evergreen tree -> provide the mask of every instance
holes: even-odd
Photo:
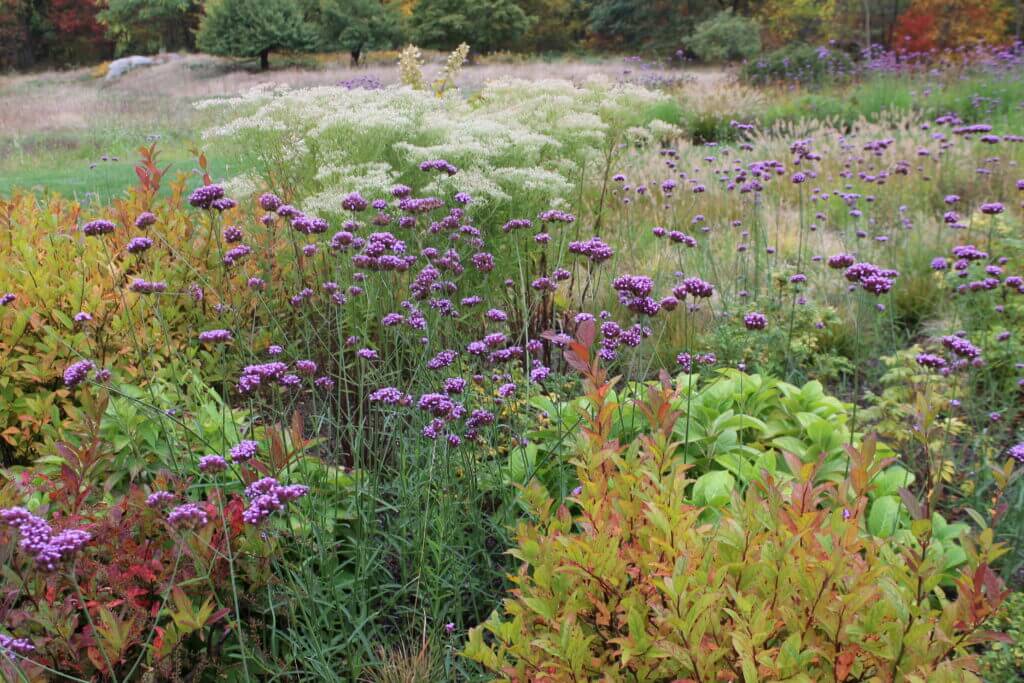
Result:
[[[510,46],[528,30],[533,20],[512,0],[420,0],[414,10],[412,18],[415,39],[420,46],[449,50],[464,42],[479,52],[489,52]]]
[[[316,30],[306,19],[296,0],[209,0],[196,37],[197,46],[200,50],[214,54],[243,57],[259,57],[262,71],[269,68],[269,54],[275,50],[286,50],[303,51],[315,49],[317,42]]]
[[[672,48],[678,46],[683,37],[691,32],[697,23],[713,15],[730,3],[717,0],[595,0],[590,15],[590,28],[601,41],[630,48]]]
[[[353,64],[358,64],[364,50],[396,48],[405,41],[404,23],[400,3],[393,0],[320,0],[318,21],[323,48],[329,50],[341,49],[350,52]]]
[[[529,16],[534,18],[531,27],[515,46],[516,49],[528,52],[557,52],[571,50],[579,45],[586,36],[587,20],[590,10],[590,0],[516,0],[519,7]]]

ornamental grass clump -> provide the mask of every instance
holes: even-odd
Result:
[[[517,526],[517,545],[509,552],[522,563],[502,608],[470,633],[464,655],[485,667],[499,681],[633,680],[638,681],[794,680],[825,681],[979,680],[973,645],[1002,637],[982,630],[1009,592],[988,564],[1004,551],[987,529],[970,547],[969,558],[950,590],[938,589],[943,577],[941,558],[931,551],[933,521],[910,496],[906,502],[913,518],[911,538],[903,543],[871,536],[865,529],[868,494],[881,467],[869,443],[850,452],[848,475],[837,483],[815,484],[818,465],[788,458],[795,478],[785,487],[767,472],[743,492],[736,492],[712,523],[694,501],[696,487],[678,453],[675,431],[678,415],[671,408],[672,386],[651,387],[648,398],[636,404],[650,431],[627,444],[610,437],[617,405],[610,400],[613,388],[580,343],[571,345],[575,363],[586,368],[588,413],[579,435],[575,463],[580,485],[563,501],[552,500],[544,486],[532,481],[520,492],[531,516]]]

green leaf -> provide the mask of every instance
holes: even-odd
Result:
[[[529,477],[536,473],[537,452],[537,446],[531,442],[524,447],[517,448],[510,452],[506,469],[507,476],[510,481],[524,485]]]
[[[720,507],[728,503],[735,485],[735,478],[728,471],[716,470],[705,474],[698,478],[694,484],[692,494],[694,503],[698,505],[707,505],[713,507]]]
[[[884,496],[876,499],[872,502],[867,522],[868,531],[877,537],[889,537],[896,531],[902,503],[897,496]]]
[[[900,488],[909,488],[915,479],[914,475],[901,466],[897,465],[893,465],[876,475],[872,481],[875,487],[871,494],[873,498],[885,496],[897,496]]]

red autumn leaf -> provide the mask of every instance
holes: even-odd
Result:
[[[596,327],[593,319],[586,319],[577,326],[576,335],[579,342],[588,348],[593,345],[596,334]]]

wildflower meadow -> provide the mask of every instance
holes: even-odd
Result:
[[[0,186],[0,671],[3,681],[891,681],[1024,681],[1024,45],[1008,39],[955,47],[849,49],[837,41],[784,47],[735,45],[735,30],[759,30],[755,18],[724,12],[695,29],[692,46],[708,61],[742,61],[702,72],[677,57],[610,59],[567,76],[568,65],[513,67],[477,81],[474,72],[498,68],[466,42],[435,57],[410,44],[374,73],[374,43],[344,44],[357,64],[345,78],[263,82],[175,99],[131,149],[78,165],[86,190],[17,182]],[[207,6],[199,47],[271,63],[271,51],[208,33],[245,8],[241,0]],[[313,46],[284,0],[267,3],[300,52]],[[25,174],[60,154],[0,159],[0,168]],[[506,25],[479,26],[483,54],[504,45]],[[422,0],[421,30],[444,3]]]

